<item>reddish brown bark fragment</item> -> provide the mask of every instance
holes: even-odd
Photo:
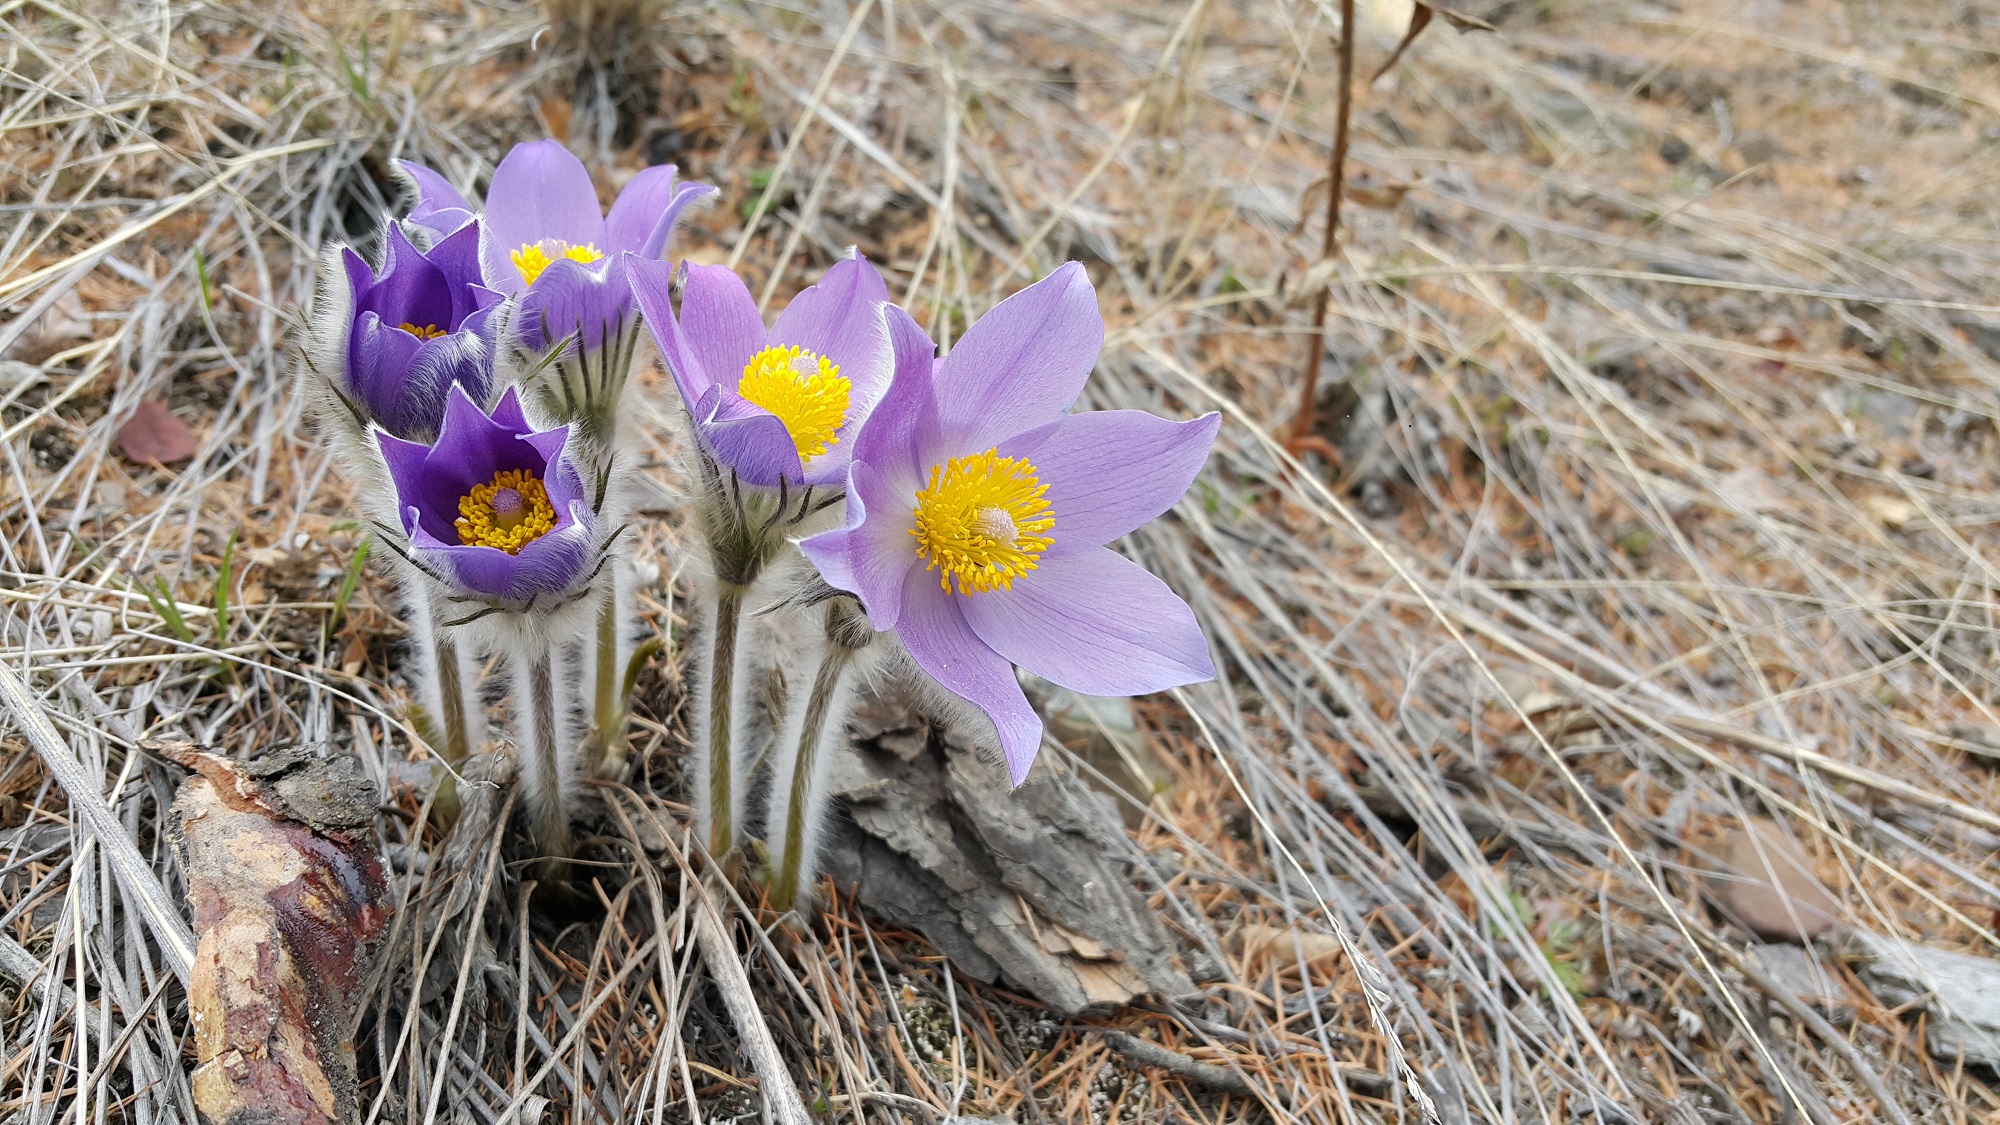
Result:
[[[367,952],[388,918],[383,874],[368,838],[375,789],[347,759],[320,760],[300,751],[282,751],[244,764],[176,745],[161,752],[197,772],[175,799],[178,839],[198,941],[189,993],[199,1063],[191,1079],[197,1106],[208,1120],[226,1125],[330,1125],[358,1120],[353,1043],[347,1038],[352,1000],[366,966]]]

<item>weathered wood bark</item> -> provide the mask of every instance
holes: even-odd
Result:
[[[375,787],[348,758],[320,760],[301,750],[282,751],[241,764],[181,745],[162,751],[198,774],[183,785],[175,802],[175,842],[187,879],[198,944],[188,991],[199,1062],[191,1078],[196,1105],[207,1120],[225,1125],[331,1125],[359,1119],[349,1010],[370,947],[388,917],[383,872],[367,839],[375,802]]]
[[[856,886],[863,906],[880,918],[921,933],[967,975],[1028,993],[1062,1016],[1122,1005],[1143,994],[1186,995],[1195,991],[1175,942],[1131,879],[1121,817],[1111,800],[1059,771],[1039,764],[1025,785],[1009,793],[1006,771],[949,730],[933,727],[906,696],[891,689],[862,703],[854,720],[854,751],[833,763],[830,789],[847,807],[829,820],[822,866],[840,888]]]

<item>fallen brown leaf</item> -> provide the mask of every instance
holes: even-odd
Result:
[[[142,400],[131,417],[118,430],[119,448],[126,458],[137,463],[167,465],[183,462],[193,457],[198,449],[198,441],[191,429],[164,405],[154,400]]]
[[[1756,934],[1771,940],[1803,942],[1823,932],[1838,919],[1839,905],[1812,871],[1810,859],[1799,844],[1769,820],[1752,819],[1729,835],[1721,852],[1724,865],[1717,895],[1737,920]]]

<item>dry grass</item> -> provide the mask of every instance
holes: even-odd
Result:
[[[362,544],[326,458],[300,426],[283,350],[323,241],[367,238],[395,198],[386,161],[408,155],[472,182],[513,142],[556,130],[612,179],[659,159],[725,188],[681,244],[704,261],[737,257],[756,291],[779,298],[857,242],[938,337],[1068,256],[1089,261],[1112,329],[1092,404],[1228,414],[1216,459],[1192,498],[1130,546],[1193,602],[1226,662],[1224,679],[1142,705],[1177,780],[1134,836],[1159,904],[1216,976],[1203,1007],[1057,1025],[843,903],[785,949],[729,908],[774,1033],[807,1094],[833,1120],[1419,1120],[1410,1088],[1367,1080],[1408,1066],[1444,1121],[1975,1121],[2000,1114],[1992,1078],[1927,1053],[1919,1012],[1886,1009],[1840,968],[1852,1019],[1807,1018],[1737,967],[1745,941],[1702,896],[1703,847],[1742,816],[1772,816],[1800,839],[1855,926],[1980,954],[1996,953],[1996,415],[2000,253],[2000,8],[1849,3],[1513,4],[1495,37],[1435,30],[1357,106],[1355,156],[1387,210],[1356,206],[1334,289],[1324,435],[1341,462],[1300,464],[1283,450],[1306,324],[1297,287],[1320,240],[1309,190],[1326,156],[1333,51],[1313,4],[952,1],[675,6],[608,48],[587,13],[647,5],[558,5],[574,36],[523,4],[33,3],[0,4],[0,340],[19,360],[0,369],[0,673],[26,684],[0,761],[0,969],[42,962],[66,990],[7,983],[0,1120],[191,1120],[172,922],[144,906],[177,880],[158,829],[176,774],[137,745],[171,732],[232,753],[294,741],[353,750],[394,796],[380,823],[401,906],[359,1029],[371,1120],[696,1120],[755,1112],[748,1068],[686,936],[700,902],[677,799],[676,677],[669,666],[647,683],[633,786],[601,791],[599,916],[531,918],[484,788],[449,840],[428,819],[426,754],[405,725],[393,599],[371,576],[346,589]],[[200,453],[169,471],[122,460],[117,427],[144,398],[163,400],[200,435]],[[664,572],[643,607],[661,629],[675,628],[679,488],[661,437],[647,544]],[[1239,1073],[1254,1099],[1132,1065],[1106,1045],[1113,1026]],[[660,435],[676,407],[654,372],[642,409]],[[1395,37],[1393,12],[1363,48],[1362,73]],[[51,726],[38,754],[21,711]],[[91,829],[119,822],[136,851]]]

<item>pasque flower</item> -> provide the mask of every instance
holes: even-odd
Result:
[[[846,527],[809,537],[799,545],[830,585],[858,596],[876,630],[893,630],[917,666],[941,685],[979,708],[993,722],[1015,784],[1023,781],[1039,747],[1042,724],[1027,702],[1012,664],[1086,695],[1134,695],[1214,677],[1214,667],[1192,611],[1162,581],[1106,546],[1178,502],[1205,461],[1220,422],[1216,414],[1180,424],[1136,410],[1065,414],[1080,393],[1102,345],[1103,324],[1082,266],[1072,263],[1007,299],[971,327],[947,357],[934,363],[932,343],[900,309],[889,314],[896,355],[895,382],[856,441],[849,479]]]
[[[687,204],[716,190],[707,184],[678,182],[674,165],[653,166],[635,174],[605,215],[585,165],[559,143],[549,140],[516,145],[497,167],[487,195],[482,261],[490,285],[520,301],[515,320],[517,341],[530,350],[547,351],[573,335],[578,348],[591,352],[618,338],[630,322],[631,296],[621,260],[626,252],[650,260],[661,256],[673,225]]]
[[[856,432],[887,387],[894,359],[886,319],[888,289],[873,267],[856,254],[834,265],[819,283],[796,296],[768,331],[743,280],[727,268],[685,265],[679,310],[672,304],[673,271],[663,263],[626,257],[635,299],[684,400],[696,430],[699,517],[710,565],[696,589],[699,676],[692,708],[697,750],[690,768],[700,794],[696,816],[716,856],[728,855],[740,839],[753,740],[749,736],[756,635],[740,636],[747,597],[799,523],[839,498]]]
[[[886,318],[887,287],[873,266],[857,254],[835,264],[816,285],[798,293],[768,331],[744,282],[726,267],[687,265],[678,316],[670,299],[671,270],[665,263],[630,260],[627,267],[634,295],[689,410],[704,448],[744,484],[759,487],[842,484],[859,426],[889,386],[893,359]]]
[[[459,191],[437,171],[411,161],[395,160],[393,166],[411,181],[417,189],[418,201],[405,218],[406,222],[429,234],[433,240],[455,232],[474,220],[475,210]]]
[[[470,223],[419,252],[396,223],[387,228],[384,265],[379,277],[353,249],[341,248],[350,319],[340,368],[348,398],[382,429],[408,440],[429,440],[437,434],[450,388],[461,385],[478,403],[488,400],[494,363],[492,319],[503,296],[482,284],[478,255],[480,231]]]
[[[679,182],[674,165],[651,166],[634,175],[605,214],[583,162],[554,140],[517,144],[494,171],[480,224],[479,262],[486,286],[510,299],[506,340],[525,355],[527,382],[543,390],[543,403],[558,417],[583,423],[586,439],[601,443],[615,426],[618,402],[631,365],[636,319],[623,263],[627,254],[651,260],[662,256],[675,222],[690,203],[717,190],[708,184]],[[439,240],[455,236],[476,218],[473,205],[436,171],[400,160],[396,167],[417,186],[418,201],[405,221]]]
[[[380,433],[377,440],[392,479],[410,560],[458,597],[516,610],[559,602],[589,582],[592,556],[597,553],[596,516],[585,501],[581,479],[566,450],[569,426],[536,432],[525,419],[517,391],[511,387],[488,415],[461,388],[453,387],[436,444],[427,445]]]

